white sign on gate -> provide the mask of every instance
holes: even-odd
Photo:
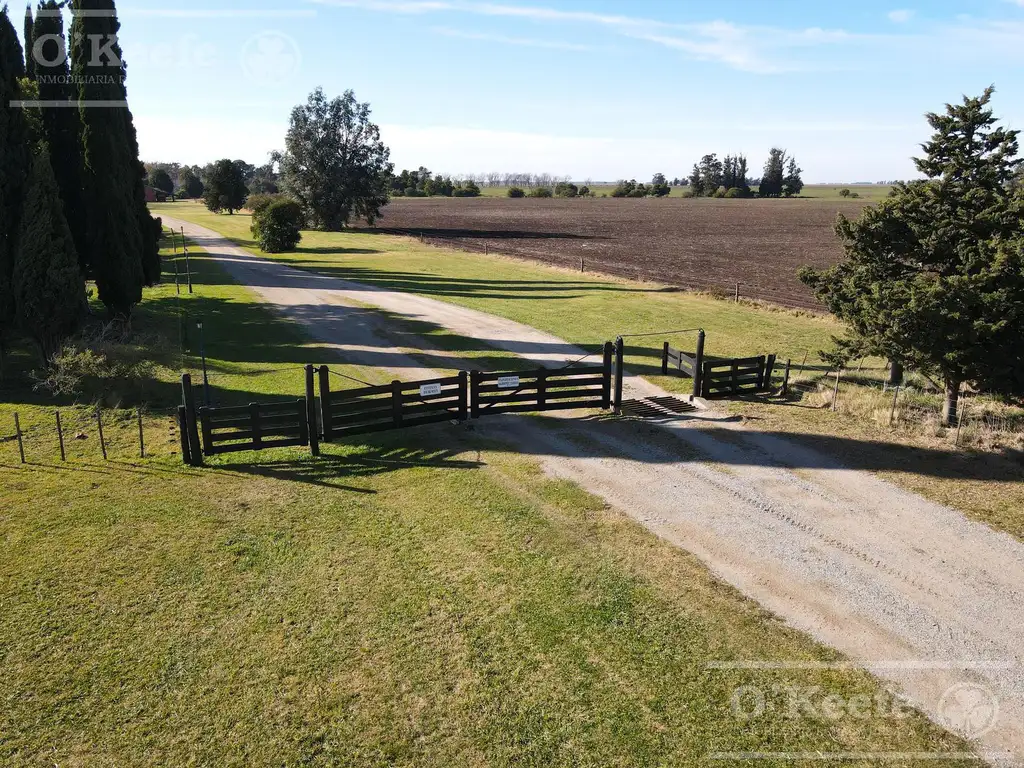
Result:
[[[498,379],[498,385],[499,389],[518,389],[520,386],[520,376],[505,376]]]
[[[429,384],[421,386],[419,391],[421,397],[435,396],[442,394],[442,389],[441,384]]]

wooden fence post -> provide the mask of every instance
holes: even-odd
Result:
[[[735,303],[739,303],[740,299],[740,289],[741,285],[740,283],[736,283],[735,290]]]
[[[668,373],[669,356],[670,348],[670,344],[667,340],[663,345],[662,360],[662,375],[667,377]]]
[[[787,359],[785,371],[783,384],[781,392],[782,396],[787,396],[788,394],[790,379],[792,363],[792,359]]]
[[[137,412],[138,430],[140,446],[140,458],[145,459],[145,454],[144,431],[141,408],[137,408]]]
[[[193,390],[190,373],[183,373],[181,379],[182,383],[183,403],[185,408],[187,437],[189,445],[189,455],[192,466],[199,467],[203,465],[202,453],[199,435]]]
[[[22,431],[20,425],[19,413],[15,412],[14,415],[14,419],[16,431],[16,435],[19,449],[21,464],[27,464],[24,451]]]
[[[458,387],[458,394],[459,421],[466,421],[468,418],[469,403],[468,398],[468,375],[466,371],[460,371],[458,375],[459,380]]]
[[[183,461],[187,466],[192,464],[187,417],[186,407],[182,405],[178,407],[178,417],[179,437]]]
[[[603,371],[602,400],[602,408],[607,410],[611,407],[612,387],[612,378],[614,346],[611,342],[606,342],[604,348]]]
[[[471,392],[470,405],[472,419],[478,419],[480,416],[480,401],[479,403],[482,372],[475,370],[470,373]]]
[[[764,375],[760,385],[761,390],[771,389],[771,382],[777,360],[777,356],[773,354],[767,357],[764,371]]]
[[[320,402],[323,441],[329,443],[333,440],[333,427],[331,417],[331,403],[330,374],[328,366],[324,365],[319,368]]]
[[[102,454],[105,461],[109,459],[108,458],[103,429],[101,408],[97,408],[96,412],[96,416],[98,427],[98,431]]]
[[[704,375],[705,377],[704,363],[706,336],[705,331],[700,330],[698,334],[696,354],[694,364],[694,388],[693,393],[695,397],[702,396]]]
[[[615,347],[616,361],[615,370],[614,393],[614,411],[616,415],[621,415],[622,411],[623,384],[624,372],[624,339],[620,335],[616,340]]]
[[[317,421],[314,366],[308,363],[305,367],[306,405],[306,418],[308,426],[308,438],[311,455],[320,456],[319,437],[319,429]]]
[[[55,412],[56,418],[56,422],[61,458],[62,462],[66,462],[66,452],[61,419],[59,410]]]
[[[249,405],[252,436],[254,450],[260,450],[262,447],[262,432],[260,408],[259,404],[254,402]]]
[[[396,428],[401,427],[403,419],[402,416],[402,381],[394,380],[391,385],[392,393],[392,403],[393,423]]]

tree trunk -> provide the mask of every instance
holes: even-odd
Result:
[[[904,369],[903,365],[894,361],[890,361],[890,371],[888,385],[890,387],[895,387],[903,384],[904,374]]]
[[[945,399],[943,408],[942,419],[943,425],[947,427],[955,427],[957,423],[961,382],[957,380],[947,377],[945,384]]]

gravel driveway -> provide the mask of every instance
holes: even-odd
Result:
[[[875,673],[939,723],[972,737],[993,763],[1024,764],[1024,544],[967,519],[959,513],[902,490],[869,473],[844,468],[839,461],[775,436],[744,429],[710,410],[683,421],[650,423],[504,417],[476,422],[475,429],[538,458],[550,474],[572,480],[628,514],[660,536],[701,558],[717,575],[777,615]],[[549,366],[586,354],[565,341],[520,324],[451,304],[307,272],[255,257],[209,230],[184,221],[164,219],[210,253],[239,282],[247,285],[281,314],[303,324],[311,337],[335,347],[348,363],[383,367],[408,380],[430,376],[433,370],[409,354],[436,356],[439,369],[464,367],[457,357],[423,344],[421,338],[395,332],[393,317],[423,321]],[[632,396],[665,394],[640,378],[630,377],[626,389]],[[795,659],[789,676],[799,686],[800,662]]]

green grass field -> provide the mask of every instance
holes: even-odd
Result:
[[[114,425],[110,461],[99,458],[95,430],[82,420],[67,463],[60,463],[50,421],[55,403],[76,414],[73,401],[53,402],[26,388],[26,357],[15,358],[0,403],[0,435],[16,410],[26,419],[29,465],[20,465],[14,443],[0,443],[0,645],[4,685],[0,691],[0,763],[6,766],[243,765],[373,766],[547,765],[691,765],[718,751],[960,751],[967,747],[914,714],[905,717],[868,674],[844,669],[794,672],[710,669],[709,663],[742,660],[833,661],[836,657],[719,583],[695,560],[569,483],[547,479],[532,462],[449,426],[417,432],[414,448],[400,435],[327,447],[316,461],[300,449],[217,458],[204,470],[185,469],[174,452],[178,438],[163,411],[174,404],[180,360],[196,374],[196,335],[181,338],[181,317],[203,318],[216,396],[234,400],[294,396],[302,384],[297,365],[326,353],[259,305],[195,249],[196,294],[179,299],[170,283],[147,291],[132,329],[159,364],[137,392],[121,392],[122,405],[144,398],[150,459],[137,459],[129,425]],[[789,718],[780,685],[817,686],[851,707],[874,701],[870,716]],[[731,702],[743,685],[766,691],[773,706],[756,718],[739,717]]]
[[[827,372],[816,353],[831,346],[831,337],[843,331],[837,322],[822,316],[741,304],[653,285],[597,278],[520,260],[455,251],[421,244],[414,239],[372,234],[307,232],[297,252],[273,256],[297,267],[443,300],[519,321],[596,351],[601,343],[622,334],[640,334],[701,327],[708,332],[708,355],[728,357],[778,353],[780,360],[793,359],[799,379],[815,381]],[[760,399],[731,403],[727,408],[757,428],[782,433],[799,442],[842,457],[854,467],[866,469],[1024,539],[1024,486],[1020,461],[998,450],[956,450],[951,432],[906,427],[888,428],[889,400],[877,387],[884,373],[882,361],[868,359],[860,371],[848,373],[841,398],[849,403],[868,403],[864,409],[842,408],[834,414],[824,401],[831,393],[831,382],[823,382],[827,397],[767,401]],[[628,365],[670,391],[689,392],[690,381],[659,376],[661,344],[668,339],[677,347],[693,349],[694,337],[692,333],[676,336],[657,336],[629,340]],[[155,205],[156,212],[184,218],[216,230],[256,253],[247,215],[214,215],[197,203]]]
[[[876,202],[888,196],[891,187],[887,185],[868,184],[856,185],[832,185],[807,185],[800,196],[802,198],[832,201],[845,199],[840,194],[840,190],[845,188],[859,195],[859,198],[867,202]],[[481,194],[485,197],[507,197],[508,187],[493,187],[481,186]],[[589,187],[598,196],[605,195],[610,196],[615,187],[615,184],[594,184]],[[673,187],[669,197],[683,197],[687,187]],[[581,187],[582,183],[576,182]],[[648,182],[644,179],[639,181]]]

